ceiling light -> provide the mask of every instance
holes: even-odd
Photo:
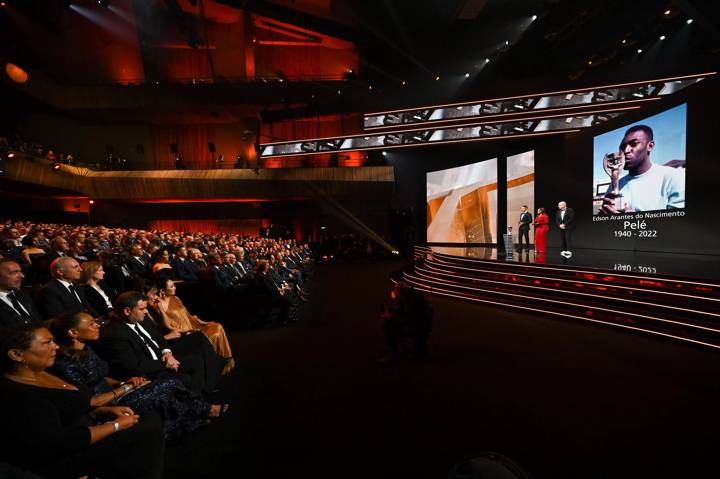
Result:
[[[537,15],[533,15],[531,18],[532,22],[533,21],[537,20],[538,16]]]
[[[664,11],[664,15],[670,15],[671,11],[670,9],[666,9],[668,10]]]
[[[509,45],[509,41],[507,39],[505,42],[506,47],[507,46]]]
[[[438,81],[440,80],[440,76],[439,75],[435,77],[435,80]]]
[[[643,50],[642,49],[638,49],[637,52],[639,54],[643,52]]]
[[[488,63],[490,60],[490,58],[485,58],[485,63]]]
[[[7,154],[7,158],[9,158],[10,159],[15,157],[15,153],[11,151]]]
[[[590,59],[587,63],[588,65],[592,65],[593,61],[591,60]]]
[[[56,162],[53,162],[51,166],[52,170],[55,171],[59,170],[60,168],[60,164]]]
[[[337,90],[337,94],[340,95],[341,94],[341,90]]]
[[[369,85],[368,89],[371,90],[373,89],[373,86],[371,85]]]
[[[385,156],[387,156],[387,152],[386,151],[382,151],[382,155]]]
[[[661,35],[659,38],[660,41],[661,39],[661,41],[666,39],[666,36],[665,35]]]
[[[403,86],[405,86],[407,82],[404,80],[401,82],[402,87]]]
[[[465,77],[468,78],[470,77],[470,73],[465,73]]]
[[[691,18],[689,18],[686,22],[686,24],[690,25],[689,24],[693,23],[693,19]]]
[[[627,41],[628,40],[624,39],[621,41],[621,45],[622,43],[623,45],[627,43]]]

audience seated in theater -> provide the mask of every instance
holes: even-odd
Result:
[[[100,333],[100,326],[92,317],[84,313],[62,315],[51,322],[50,330],[60,348],[52,371],[61,377],[89,389],[93,395],[91,399],[91,406],[102,406],[111,405],[128,406],[141,415],[149,411],[156,411],[162,418],[166,439],[176,439],[184,433],[194,430],[205,423],[205,418],[218,417],[228,405],[213,405],[199,396],[194,396],[177,377],[168,377],[150,381],[143,377],[131,377],[124,383],[108,377],[109,365],[97,355],[89,344],[98,340]]]
[[[38,325],[42,322],[42,317],[30,296],[21,290],[21,284],[24,276],[18,263],[9,259],[0,259],[0,327],[6,327],[15,326],[21,324]]]
[[[54,236],[50,241],[50,248],[46,255],[48,263],[54,260],[59,257],[68,256],[70,251],[69,244],[66,239],[62,236]]]
[[[210,253],[208,256],[208,261],[210,264],[210,277],[213,284],[221,291],[228,292],[234,288],[234,284],[231,275],[226,268],[223,267],[223,261],[221,257],[218,253]]]
[[[161,332],[156,329],[152,321],[144,321],[147,313],[147,303],[143,294],[136,291],[129,291],[119,295],[114,307],[114,318],[103,328],[97,352],[110,364],[110,375],[122,381],[134,376],[142,376],[152,380],[177,375],[193,393],[212,392],[217,385],[217,378],[208,375],[200,352],[175,356]]]
[[[178,356],[191,355],[199,355],[206,373],[209,383],[216,384],[229,359],[221,356],[216,353],[208,337],[198,331],[182,333],[178,330],[168,328],[169,320],[165,311],[158,306],[159,298],[156,286],[149,286],[146,290],[146,295],[148,306],[148,314],[145,321],[151,321],[156,330],[160,332],[173,350]]]
[[[233,284],[236,285],[245,284],[249,282],[252,276],[251,271],[243,264],[237,261],[235,254],[231,253],[226,253],[223,258],[224,262],[223,266],[230,276]]]
[[[110,317],[113,307],[114,302],[117,297],[117,292],[112,288],[108,286],[104,280],[105,272],[102,264],[98,261],[87,261],[82,266],[82,271],[80,283],[80,288],[83,292],[84,296],[94,311],[104,317]]]
[[[164,442],[161,418],[155,413],[149,412],[139,415],[128,406],[91,407],[91,392],[83,386],[66,381],[48,372],[55,362],[57,347],[50,332],[44,327],[23,325],[0,332],[0,369],[3,375],[0,382],[0,460],[28,470],[46,478],[119,477],[146,479],[159,479],[163,478]]]
[[[134,280],[140,279],[147,280],[151,279],[152,275],[151,267],[152,268],[150,255],[145,252],[141,246],[142,245],[136,243],[131,246],[128,255],[127,267],[129,270]]]
[[[84,262],[89,260],[85,254],[85,250],[82,242],[78,241],[72,241],[70,244],[70,249],[68,255],[74,258],[80,262]]]
[[[189,312],[176,294],[176,289],[173,281],[168,279],[159,279],[155,284],[158,295],[158,300],[154,305],[161,313],[163,318],[166,322],[165,326],[169,329],[178,331],[182,334],[198,331],[202,332],[209,340],[217,354],[228,360],[223,373],[224,375],[234,368],[234,362],[229,342],[222,324],[215,322],[206,322]]]
[[[97,319],[100,315],[91,305],[86,298],[82,289],[78,285],[81,276],[82,270],[77,260],[68,256],[55,259],[50,266],[52,279],[39,290],[36,298],[37,304],[44,318],[49,319],[65,313],[85,311]]]
[[[181,244],[175,247],[175,255],[171,263],[173,270],[174,268],[175,277],[179,280],[195,282],[199,281],[199,268],[189,257],[185,246]]]
[[[38,244],[39,240],[37,235],[28,234],[21,241],[23,248],[21,252],[21,255],[27,264],[31,266],[33,265],[33,260],[37,258],[46,254],[45,250],[39,247]]]
[[[167,279],[174,279],[174,272],[170,262],[170,253],[168,247],[163,247],[155,252],[153,256],[152,275],[153,279],[158,279],[162,278]]]
[[[287,324],[291,321],[290,310],[292,305],[286,290],[273,281],[270,275],[270,266],[267,260],[258,260],[254,274],[253,291],[257,301],[261,306],[267,316],[267,321],[272,325],[277,326]]]

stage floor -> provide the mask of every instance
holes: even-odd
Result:
[[[583,249],[574,250],[571,258],[565,258],[560,255],[560,249],[550,247],[545,255],[537,255],[533,252],[519,254],[515,252],[510,256],[498,256],[497,248],[481,247],[429,246],[434,252],[450,255],[498,261],[537,264],[560,265],[629,273],[639,273],[645,275],[664,275],[713,279],[720,279],[720,256],[714,255],[702,255],[646,252]]]

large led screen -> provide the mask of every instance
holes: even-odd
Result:
[[[593,216],[615,216],[649,211],[678,210],[685,208],[686,134],[687,105],[683,104],[658,114],[595,137],[593,153]]]
[[[459,167],[426,173],[427,243],[496,243],[497,199],[497,158]]]
[[[521,211],[522,207],[526,205],[534,220],[536,213],[534,205],[535,183],[535,155],[533,150],[507,157],[507,217],[508,227],[512,229],[515,243],[518,243]]]

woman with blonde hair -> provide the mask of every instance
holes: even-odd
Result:
[[[108,317],[112,311],[114,302],[118,293],[104,282],[105,273],[102,263],[98,261],[88,261],[82,264],[81,287],[86,298],[94,310],[102,316]]]

